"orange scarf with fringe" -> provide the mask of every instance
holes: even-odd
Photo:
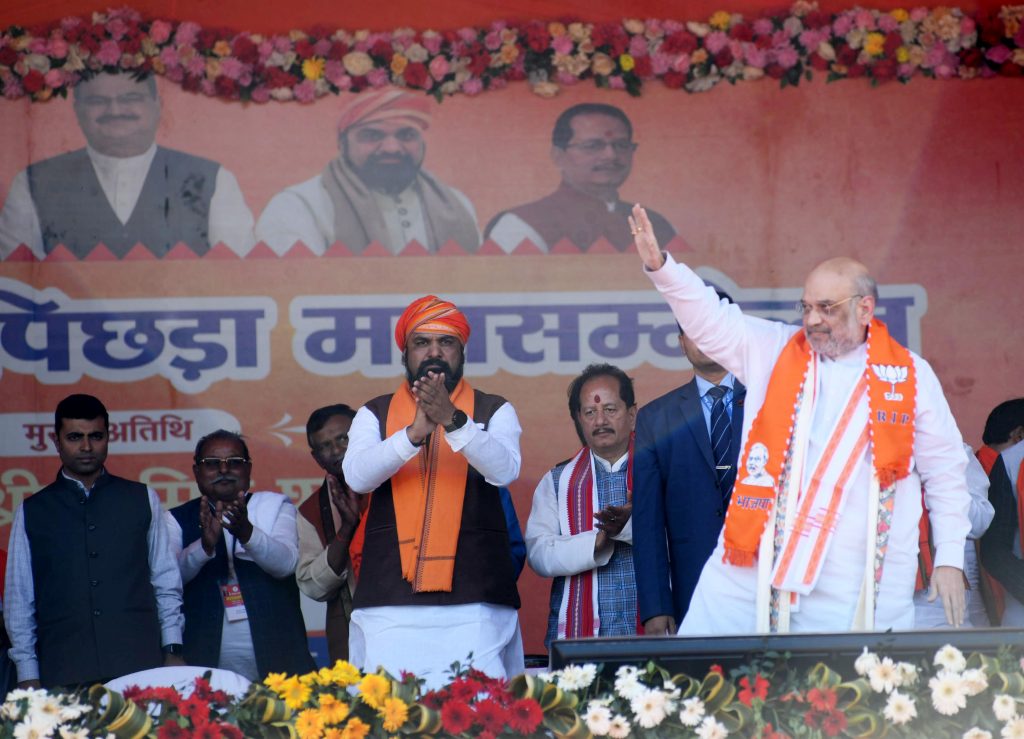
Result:
[[[798,402],[812,402],[811,397],[801,397],[807,375],[815,358],[804,331],[799,331],[786,343],[775,364],[768,385],[765,401],[753,422],[741,457],[742,462],[731,498],[725,524],[723,561],[738,566],[753,567],[761,537],[774,506],[795,429]],[[892,339],[884,323],[874,318],[868,329],[867,363],[865,377],[868,387],[869,429],[874,470],[883,491],[909,474],[913,449],[916,391],[916,373],[910,352]],[[747,467],[751,450],[756,443],[767,449],[763,473],[759,476]],[[768,484],[744,483],[743,469],[749,473],[748,478],[757,477]],[[812,395],[815,388],[807,388]]]
[[[442,441],[443,427],[438,426],[415,457],[406,462],[391,479],[391,485],[403,577],[411,583],[414,592],[451,592],[452,581],[469,464],[463,455],[453,452],[447,442]],[[391,400],[386,421],[387,437],[413,423],[416,411],[416,401],[408,385],[403,383]],[[450,397],[454,405],[473,419],[475,393],[465,380],[461,380]]]

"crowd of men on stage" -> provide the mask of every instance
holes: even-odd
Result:
[[[802,328],[750,316],[661,249],[647,214],[637,206],[629,222],[646,273],[674,311],[694,379],[638,409],[632,379],[613,365],[589,365],[568,386],[568,409],[582,448],[544,474],[536,488],[523,540],[507,488],[520,475],[520,422],[509,401],[471,386],[462,373],[471,327],[457,305],[429,294],[407,306],[395,328],[407,375],[395,390],[357,408],[339,404],[314,410],[305,429],[313,458],[325,474],[322,486],[297,507],[282,493],[249,489],[254,461],[243,435],[212,429],[195,447],[193,472],[201,496],[165,512],[154,490],[107,470],[108,413],[98,398],[75,393],[57,405],[53,439],[62,463],[54,481],[22,503],[11,528],[3,613],[21,686],[84,685],[167,663],[227,668],[255,681],[272,672],[304,673],[314,669],[299,601],[299,591],[327,604],[328,655],[367,670],[411,671],[436,687],[454,661],[467,661],[492,676],[518,675],[524,664],[516,581],[526,557],[537,574],[553,578],[545,643],[566,637],[871,630],[1024,624],[1021,511],[1024,483],[1024,398],[1002,403],[992,411],[977,455],[965,446],[934,373],[925,360],[898,344],[873,314],[878,287],[864,266],[844,257],[823,262],[808,275],[801,302]]]

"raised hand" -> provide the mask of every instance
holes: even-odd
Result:
[[[200,523],[202,547],[208,556],[212,556],[217,543],[221,536],[222,531],[221,518],[223,506],[220,502],[214,503],[207,498],[200,504]]]
[[[665,257],[658,243],[651,223],[644,208],[636,203],[632,209],[632,215],[628,217],[630,227],[639,254],[646,268],[653,271],[661,268],[665,262]]]

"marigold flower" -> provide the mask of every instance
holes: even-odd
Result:
[[[635,65],[635,58],[629,54],[622,54],[619,58],[619,66],[623,71],[628,72],[634,69]]]
[[[910,56],[909,50],[904,46],[899,46],[896,51],[896,58],[898,62],[903,63],[907,62],[909,60]]]
[[[868,54],[872,56],[879,56],[884,53],[885,35],[880,33],[872,32],[867,34],[863,46],[863,50]]]
[[[309,699],[311,695],[311,687],[303,683],[297,677],[293,676],[285,681],[278,690],[279,694],[289,708],[296,710],[302,707]]]
[[[338,685],[343,687],[357,683],[361,678],[361,673],[358,668],[346,661],[338,660],[332,668],[333,678]]]
[[[388,696],[391,688],[390,681],[381,675],[375,674],[368,674],[360,681],[359,688],[359,692],[364,702],[374,709],[379,709],[383,704],[384,698]]]
[[[895,19],[898,23],[902,23],[908,20],[910,16],[906,10],[901,8],[897,8],[889,11],[889,15]]]
[[[358,718],[352,718],[346,725],[341,733],[342,739],[364,739],[370,731],[372,727]]]
[[[377,712],[383,720],[383,727],[386,731],[395,732],[405,723],[408,718],[408,707],[406,703],[399,698],[389,697],[384,699],[383,704]]]
[[[315,739],[321,736],[324,728],[324,721],[319,711],[311,708],[301,711],[295,719],[295,731],[301,739]]]
[[[323,75],[326,61],[322,58],[316,57],[312,57],[304,61],[302,65],[302,72],[305,78],[313,81],[320,79]]]
[[[725,11],[718,11],[713,14],[709,20],[709,24],[714,28],[721,30],[724,30],[728,28],[731,18],[731,14]]]
[[[326,724],[336,724],[340,723],[346,719],[350,712],[349,706],[343,701],[338,700],[335,696],[328,693],[323,693],[318,696],[320,714]]]

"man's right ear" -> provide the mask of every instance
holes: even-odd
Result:
[[[1009,438],[1011,442],[1015,444],[1019,442],[1024,439],[1024,426],[1018,426],[1010,432]]]

